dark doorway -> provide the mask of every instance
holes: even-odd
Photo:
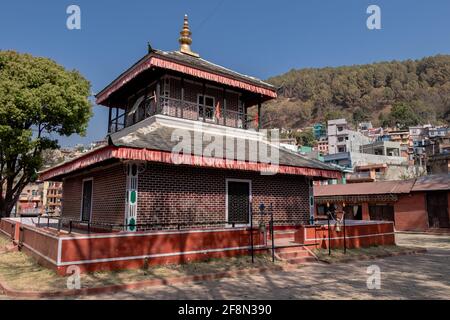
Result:
[[[227,183],[227,214],[227,221],[231,223],[247,224],[249,223],[250,207],[250,182],[229,180]]]
[[[83,182],[82,197],[82,212],[81,217],[82,221],[86,221],[86,222],[90,221],[91,217],[92,205],[92,199],[93,183],[92,179],[88,180],[84,180]]]
[[[429,222],[429,228],[449,228],[450,226],[448,211],[448,197],[447,192],[442,192],[427,192],[427,207]]]
[[[362,220],[362,206],[360,205],[347,205],[344,209],[345,214],[345,218],[349,220]]]
[[[370,220],[385,221],[389,221],[394,222],[394,207],[391,205],[370,205],[369,208],[369,212]]]

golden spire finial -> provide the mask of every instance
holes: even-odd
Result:
[[[199,54],[192,52],[190,46],[192,44],[192,40],[191,36],[192,34],[189,27],[188,17],[186,13],[184,17],[184,22],[182,31],[180,33],[179,44],[180,42],[180,52],[196,57],[199,57]]]

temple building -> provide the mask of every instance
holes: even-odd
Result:
[[[179,40],[180,48],[176,51],[160,51],[148,46],[148,53],[114,80],[96,95],[96,103],[109,109],[107,145],[40,173],[41,180],[63,182],[62,218],[69,220],[102,224],[128,231],[164,229],[182,225],[194,228],[209,223],[213,226],[241,225],[248,226],[252,212],[256,218],[260,205],[271,206],[277,224],[295,225],[309,222],[314,213],[312,179],[335,179],[340,177],[340,172],[330,166],[278,147],[275,140],[262,130],[261,111],[263,103],[277,97],[276,87],[253,77],[241,74],[205,60],[191,49],[192,39],[186,15]]]

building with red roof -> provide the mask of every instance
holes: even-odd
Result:
[[[450,228],[450,174],[439,174],[437,175],[430,175],[408,180],[396,181],[385,181],[350,184],[315,186],[314,191],[316,215],[325,214],[329,211],[344,211],[346,219],[357,220],[378,220],[393,221],[397,230],[426,230],[432,228]]]

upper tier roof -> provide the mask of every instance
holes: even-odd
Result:
[[[159,50],[153,50],[137,62],[118,77],[96,95],[97,104],[101,104],[105,102],[111,94],[115,92],[142,73],[152,68],[160,68],[185,74],[194,77],[222,84],[262,95],[262,101],[278,97],[274,86],[254,77],[242,74],[213,63],[199,57],[195,57],[178,51],[172,51],[168,52]]]

